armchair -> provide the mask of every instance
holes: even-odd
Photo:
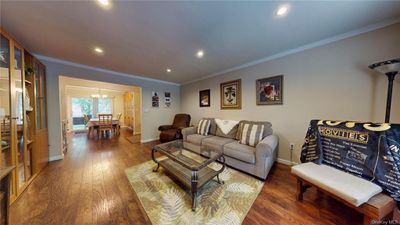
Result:
[[[190,123],[191,117],[189,114],[176,114],[172,125],[163,125],[159,126],[158,130],[161,131],[160,136],[160,142],[162,143],[171,141],[182,138],[181,130],[186,127],[188,127]]]

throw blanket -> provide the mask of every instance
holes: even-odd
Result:
[[[215,121],[217,125],[224,134],[227,135],[239,122],[240,121],[228,120],[215,119]]]
[[[301,162],[314,162],[318,164],[325,164],[366,179],[379,185],[395,199],[399,205],[400,202],[400,124],[391,124],[385,123],[381,124],[365,123],[361,123],[349,121],[334,121],[312,120],[309,126],[301,154]]]

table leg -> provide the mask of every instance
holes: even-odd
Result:
[[[191,184],[191,189],[192,205],[192,211],[195,211],[196,207],[197,188],[198,180],[198,176],[197,171],[192,171]]]
[[[155,156],[156,149],[154,147],[152,150],[152,155],[151,153],[153,161],[156,163],[157,163],[157,166],[154,170],[153,168],[153,172],[157,172],[160,166],[159,161],[158,162]]]

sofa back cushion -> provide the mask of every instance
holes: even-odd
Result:
[[[177,128],[188,127],[190,124],[191,116],[188,114],[176,114],[174,118],[174,120],[172,126],[173,128]]]
[[[198,124],[197,129],[197,134],[204,135],[202,136],[207,136],[209,133],[210,126],[211,124],[211,120],[205,119],[201,119]]]
[[[272,125],[270,122],[264,121],[253,121],[241,120],[239,124],[235,139],[239,141],[241,140],[242,132],[243,132],[243,128],[244,124],[251,124],[260,125],[264,125],[264,129],[262,135],[262,139],[263,139],[268,136],[273,134]]]

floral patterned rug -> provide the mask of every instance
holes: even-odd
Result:
[[[162,167],[156,172],[151,172],[156,165],[152,160],[148,162],[132,167],[126,169],[126,174],[130,182],[132,187],[146,212],[148,217],[154,225],[166,225],[170,224],[189,225],[198,225],[203,224],[212,225],[227,224],[231,225],[241,224],[246,215],[262,188],[264,183],[255,178],[227,167],[220,175],[220,179],[224,181],[224,184],[217,183],[215,178],[203,187],[199,192],[197,199],[197,205],[195,213],[191,209],[191,202],[190,191],[179,183],[175,183],[170,177],[165,174]],[[184,154],[196,160],[202,156],[186,151],[185,150]],[[209,166],[216,169],[220,168],[220,164],[214,163]]]

